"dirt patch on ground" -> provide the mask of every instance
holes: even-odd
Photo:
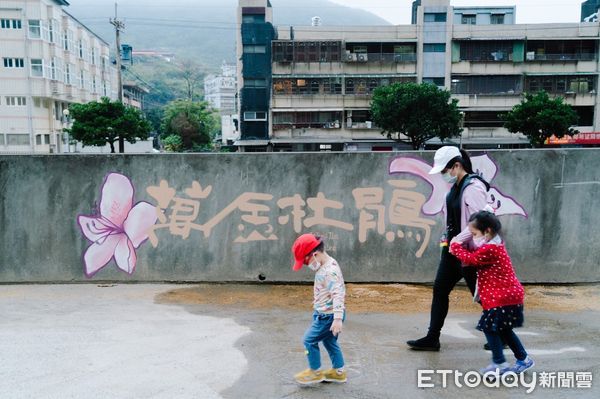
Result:
[[[304,285],[254,285],[232,284],[204,284],[196,286],[174,289],[156,296],[157,303],[184,304],[202,304],[257,309],[265,309],[276,308],[298,310],[305,310],[311,306],[312,294],[312,286]],[[381,313],[413,313],[428,312],[431,304],[432,288],[428,286],[397,284],[347,284],[346,306],[349,311],[356,313],[376,312]],[[526,309],[570,312],[591,310],[600,311],[600,285],[588,285],[584,286],[526,286]],[[450,307],[453,312],[481,312],[480,306],[472,302],[471,296],[466,287],[458,287],[450,294]]]

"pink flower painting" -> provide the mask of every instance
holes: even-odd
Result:
[[[85,274],[90,279],[113,259],[119,269],[131,275],[135,269],[137,259],[136,250],[148,237],[148,231],[156,222],[157,218],[156,207],[148,202],[139,202],[133,206],[134,190],[132,183],[126,176],[116,173],[111,173],[106,176],[101,189],[100,205],[95,215],[79,215],[77,220],[83,234],[92,243],[85,252],[83,257]]]
[[[442,212],[444,207],[445,197],[451,186],[443,180],[440,174],[430,175],[428,173],[432,166],[428,163],[419,158],[398,156],[394,158],[390,161],[388,172],[392,175],[406,173],[420,178],[427,182],[432,188],[432,193],[421,209],[424,214],[432,216]],[[519,215],[527,218],[527,214],[522,206],[513,198],[501,192],[492,182],[498,172],[498,167],[492,159],[486,154],[470,158],[474,171],[486,180],[491,186],[488,192],[487,197],[488,204],[493,208],[496,215]]]

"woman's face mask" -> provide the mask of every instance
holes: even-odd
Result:
[[[453,167],[446,171],[446,173],[442,173],[441,175],[444,180],[445,181],[449,184],[453,184],[456,183],[457,179],[457,176],[453,176],[451,175],[451,171],[455,168]]]

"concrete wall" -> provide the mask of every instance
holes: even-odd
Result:
[[[313,276],[308,270],[292,273],[290,247],[298,233],[319,232],[326,236],[329,251],[341,264],[347,281],[433,282],[439,256],[438,239],[444,226],[441,208],[445,187],[425,175],[433,152],[404,153],[337,153],[245,154],[0,156],[0,282],[134,281],[257,281],[260,274],[268,281],[309,281]],[[540,150],[494,151],[474,158],[477,167],[493,185],[494,202],[505,228],[505,238],[518,275],[524,282],[600,282],[600,213],[597,208],[600,191],[600,149],[570,150]],[[101,203],[102,184],[111,171],[128,177],[134,189],[133,203],[144,201],[162,208],[151,239],[140,244],[135,251],[136,260],[130,274],[119,270],[113,258],[91,278],[86,277],[83,256],[91,245],[77,222],[79,215],[91,215]]]

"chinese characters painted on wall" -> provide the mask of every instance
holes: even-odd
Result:
[[[109,173],[102,184],[100,206],[93,210],[91,215],[79,215],[77,221],[84,236],[92,243],[84,253],[84,271],[90,278],[113,259],[119,269],[131,275],[134,271],[137,258],[136,251],[147,238],[155,249],[165,235],[201,241],[210,239],[217,226],[225,224],[232,243],[241,244],[263,241],[278,241],[283,229],[291,229],[298,234],[308,231],[326,236],[328,248],[335,251],[342,235],[352,234],[362,244],[377,236],[390,243],[403,240],[411,243],[416,258],[421,258],[432,239],[432,231],[437,223],[435,216],[443,212],[446,193],[451,187],[438,175],[429,175],[430,165],[419,158],[400,156],[391,158],[387,172],[390,177],[381,183],[366,187],[348,188],[348,192],[332,195],[321,192],[311,195],[304,193],[290,193],[279,196],[266,192],[242,192],[229,203],[224,202],[212,185],[203,186],[199,180],[193,180],[179,193],[165,180],[160,180],[157,185],[148,186],[145,191],[154,200],[154,204],[144,201],[133,204],[134,188],[128,177],[118,173]],[[488,193],[488,202],[498,215],[527,215],[521,204],[492,185]],[[472,157],[473,169],[491,184],[499,168],[488,155]],[[215,203],[225,205],[213,212]],[[430,191],[422,186],[424,182],[430,186]]]

